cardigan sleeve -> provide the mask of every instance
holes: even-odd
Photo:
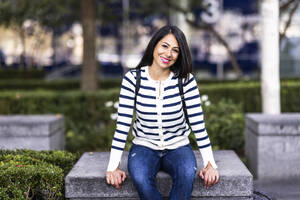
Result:
[[[132,71],[127,72],[123,78],[120,92],[119,101],[118,113],[116,125],[116,128],[112,142],[111,150],[110,155],[107,171],[113,171],[119,166],[125,145],[126,141],[133,117],[135,89],[136,79],[133,73],[133,69]]]
[[[203,111],[202,109],[200,95],[197,85],[196,81],[192,74],[190,74],[189,80],[183,84],[184,97],[186,105],[188,117],[190,124],[192,130],[195,135],[197,141],[197,145],[199,149],[203,159],[204,168],[205,167],[209,161],[215,170],[217,167],[214,158],[211,145],[210,140],[206,131],[205,126]]]

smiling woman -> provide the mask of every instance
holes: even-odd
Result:
[[[173,184],[169,199],[173,200],[175,199],[186,200],[190,199],[197,167],[194,153],[192,150],[188,137],[192,129],[195,134],[197,140],[197,144],[202,155],[205,168],[200,171],[199,175],[204,181],[204,186],[209,187],[218,182],[219,176],[213,155],[211,145],[205,128],[200,96],[196,81],[192,74],[192,66],[191,55],[183,32],[175,26],[164,26],[156,32],[150,41],[146,49],[141,61],[136,68],[128,71],[123,79],[120,94],[116,129],[112,143],[111,153],[106,175],[106,182],[119,189],[126,178],[126,173],[119,168],[119,164],[133,117],[134,107],[136,111],[136,119],[133,124],[132,133],[134,137],[133,144],[130,150],[128,158],[128,170],[141,199],[161,200],[162,198],[155,184],[155,177],[159,170],[167,172],[173,178]],[[186,105],[187,119],[185,117],[181,97],[178,85],[180,79],[184,79],[183,88],[183,97]],[[140,88],[135,97],[136,87]],[[137,85],[137,80],[140,80],[139,87]],[[138,71],[141,77],[138,78]]]
[[[153,64],[152,62],[151,68],[155,68],[158,70],[168,70],[169,72],[169,67],[173,65],[176,61],[178,57],[179,53],[179,48],[178,43],[174,35],[172,34],[168,34],[160,40],[158,44],[156,46],[153,53]]]

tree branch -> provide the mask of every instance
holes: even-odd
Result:
[[[229,58],[233,68],[237,75],[240,80],[242,77],[242,72],[238,63],[236,59],[227,42],[222,37],[213,27],[213,26],[203,23],[196,23],[196,21],[192,20],[187,17],[187,14],[190,12],[174,3],[170,0],[165,1],[165,2],[167,5],[168,6],[176,11],[183,13],[185,15],[185,19],[188,24],[195,28],[210,32],[211,33],[212,33],[217,40],[218,41],[224,46],[227,51]]]
[[[294,17],[295,12],[297,9],[299,5],[300,1],[296,2],[294,6],[291,10],[289,14],[289,16],[288,20],[285,25],[284,29],[282,33],[280,33],[280,45],[282,41],[286,34],[287,30],[290,26],[292,21],[293,15]]]
[[[300,1],[298,0],[289,0],[288,2],[284,3],[283,2],[281,6],[280,4],[280,12],[282,12],[288,8],[289,8],[290,5],[297,1]]]
[[[204,30],[209,32],[212,33],[217,40],[219,42],[224,46],[227,51],[229,58],[233,68],[237,74],[238,78],[241,79],[242,79],[242,72],[238,63],[235,57],[228,44],[216,30],[210,25],[203,24],[199,24],[194,21],[190,20],[186,18],[186,21],[192,26],[196,28]]]
[[[176,11],[183,13],[184,15],[188,14],[188,10],[185,9],[180,6],[179,6],[171,1],[172,0],[167,0],[162,2],[165,2],[166,5],[171,8],[175,10]]]

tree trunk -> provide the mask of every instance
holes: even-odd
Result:
[[[96,62],[95,47],[95,35],[96,37],[95,28],[95,1],[93,0],[80,0],[81,19],[83,30],[83,57],[82,70],[81,85],[81,89],[84,91],[93,91],[97,90],[98,86],[98,80],[97,82],[98,75],[98,71]]]
[[[20,55],[20,59],[19,64],[20,62],[20,68],[21,66],[24,70],[26,67],[26,44],[25,31],[23,27],[20,27],[18,31],[19,31],[20,35],[20,37],[22,45],[23,48],[21,53]]]
[[[262,0],[261,3],[261,28],[262,32],[261,43],[261,83],[262,103],[262,107],[263,113],[268,114],[280,114],[280,87],[279,64],[279,8],[279,0]]]

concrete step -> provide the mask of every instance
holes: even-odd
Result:
[[[66,198],[73,200],[102,200],[106,199],[113,200],[130,200],[139,199],[138,195],[135,189],[127,170],[127,160],[128,152],[124,152],[122,157],[121,168],[127,172],[127,180],[123,183],[122,188],[118,190],[106,184],[105,174],[109,158],[109,152],[97,152],[93,153],[84,153],[67,176],[65,180],[66,193],[65,194]],[[203,188],[203,182],[198,175],[195,178],[194,186],[192,194],[192,199],[211,200],[248,200],[252,199],[253,183],[253,179],[252,175],[234,152],[229,150],[224,150],[220,151],[215,151],[214,154],[220,175],[220,179],[219,183],[208,189]],[[157,176],[157,186],[163,197],[167,197],[171,189],[172,183],[171,177],[167,174],[163,172],[159,172]],[[198,171],[203,168],[201,155],[198,151],[194,151],[197,159]]]

